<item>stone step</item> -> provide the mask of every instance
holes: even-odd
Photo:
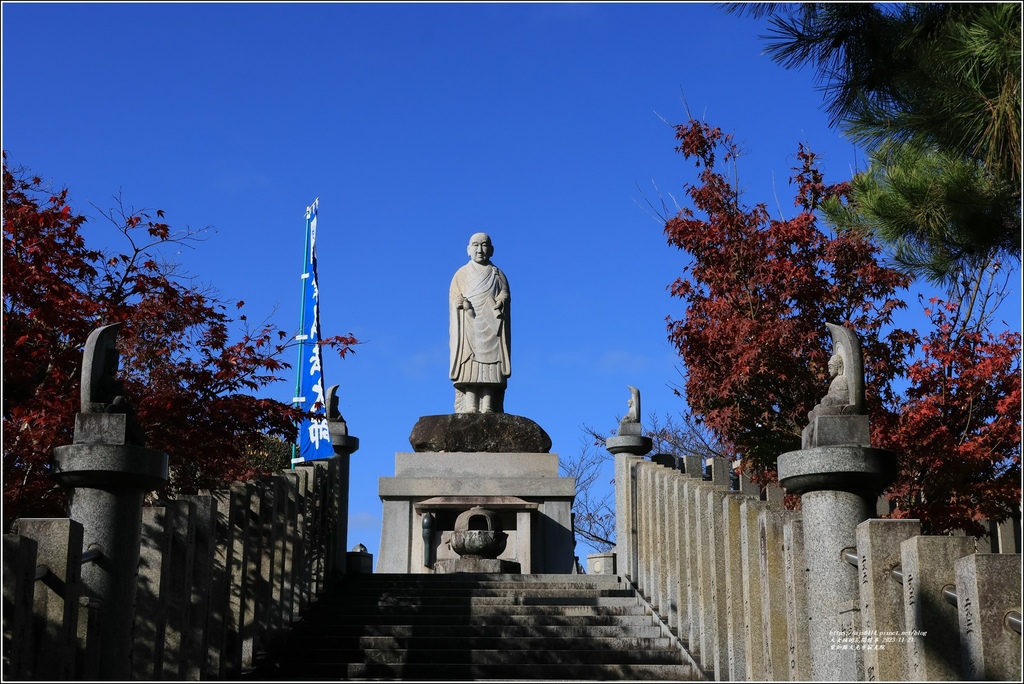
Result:
[[[343,616],[361,615],[369,619],[382,615],[407,615],[470,616],[527,615],[567,616],[608,615],[647,615],[646,609],[634,603],[630,604],[608,605],[555,605],[536,603],[502,604],[469,604],[453,605],[449,604],[416,606],[408,605],[372,606],[340,605],[322,613]],[[331,620],[330,616],[322,619]]]
[[[632,588],[614,576],[542,575],[450,575],[371,575],[344,577],[322,599],[311,606],[282,651],[259,671],[259,678],[299,680],[333,679],[436,680],[447,681],[472,680],[700,680],[702,674],[683,664],[679,648],[641,603]]]
[[[449,584],[469,584],[481,586],[492,585],[527,585],[546,584],[562,586],[581,586],[602,587],[624,583],[618,576],[612,575],[523,574],[480,574],[462,573],[440,574],[375,574],[345,576],[340,582],[347,585],[390,585],[404,586],[427,585],[433,586]]]
[[[552,587],[548,585],[540,585],[533,587],[526,585],[510,585],[481,587],[476,585],[426,586],[420,587],[363,587],[353,586],[344,594],[346,598],[356,598],[382,596],[535,596],[635,596],[636,592],[623,586],[611,587],[582,587],[578,585],[568,587]]]
[[[550,651],[580,652],[580,657],[600,657],[587,651],[600,651],[607,657],[642,658],[652,652],[670,651],[673,642],[665,637],[639,638],[622,635],[609,637],[555,637],[534,635],[526,636],[505,636],[487,631],[465,636],[454,642],[451,637],[439,635],[387,636],[333,636],[309,635],[302,646],[307,654],[329,654],[333,652],[376,651],[412,652],[431,657],[429,661],[456,662],[468,652],[524,651],[521,656],[525,662],[539,662],[534,659]],[[449,660],[442,654],[455,654],[456,660]]]
[[[502,663],[475,663],[471,664],[421,663],[388,664],[380,663],[350,663],[346,665],[317,665],[300,668],[298,673],[302,679],[392,679],[458,681],[463,680],[493,680],[504,681],[527,680],[569,681],[592,680],[641,680],[686,681],[701,678],[690,667],[682,665],[658,664],[605,664],[595,663],[558,665],[544,664],[519,664],[507,661]]]
[[[428,650],[415,648],[405,649],[388,649],[328,649],[324,650],[308,649],[303,652],[308,660],[326,665],[365,664],[446,664],[450,665],[501,664],[518,667],[524,665],[659,664],[678,664],[679,652],[672,650],[646,650],[638,652],[623,650],[580,650],[540,649],[528,652],[502,649]]]
[[[533,592],[516,592],[496,595],[456,594],[433,596],[395,596],[386,594],[381,596],[349,596],[343,604],[354,607],[384,608],[402,606],[466,606],[539,605],[588,606],[607,606],[616,607],[636,604],[636,597],[627,595],[623,596],[577,595],[569,596],[559,593],[538,595]]]
[[[548,619],[526,614],[510,616],[460,617],[453,619],[447,616],[378,616],[372,624],[367,624],[364,616],[352,616],[346,621],[335,619],[328,621],[317,621],[317,633],[327,635],[339,635],[362,634],[388,636],[403,636],[422,633],[427,627],[442,630],[444,634],[480,634],[483,629],[516,635],[520,632],[553,636],[583,633],[599,636],[627,635],[632,636],[660,636],[662,628],[649,616],[566,616]]]

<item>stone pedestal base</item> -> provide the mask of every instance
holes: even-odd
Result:
[[[380,477],[379,493],[384,509],[378,573],[436,573],[438,562],[459,559],[448,545],[457,515],[476,506],[496,512],[501,518],[501,529],[509,535],[506,547],[500,559],[519,564],[521,573],[572,573],[575,563],[575,543],[570,512],[576,492],[575,478],[559,477],[557,453],[396,453],[396,477]],[[424,543],[422,517],[429,512],[435,519],[430,539]]]
[[[502,559],[472,558],[464,558],[439,560],[434,563],[434,573],[439,574],[466,573],[478,573],[482,574],[495,573],[518,574],[522,571],[519,563]]]

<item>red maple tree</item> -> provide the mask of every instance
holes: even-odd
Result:
[[[893,314],[906,306],[896,293],[910,284],[908,276],[879,264],[880,249],[865,236],[852,232],[829,234],[820,228],[815,211],[824,200],[844,201],[848,184],[825,185],[813,154],[800,146],[793,180],[799,213],[791,219],[772,220],[764,204],[744,207],[738,190],[717,165],[735,163],[739,153],[731,137],[703,122],[694,120],[676,127],[677,151],[697,165],[699,183],[685,186],[692,204],[665,222],[667,241],[691,255],[684,274],[671,285],[671,293],[685,302],[683,317],[668,320],[668,332],[685,365],[683,393],[693,414],[717,436],[723,448],[763,482],[773,479],[778,455],[798,448],[809,410],[821,399],[828,386],[827,362],[831,352],[825,322],[840,323],[856,330],[864,351],[866,396],[874,446],[894,450],[900,462],[900,475],[888,493],[897,517],[917,517],[929,534],[958,529],[978,534],[983,531],[978,519],[1000,522],[1020,506],[1020,336],[1009,332],[994,336],[957,324],[958,306],[937,302],[929,312],[934,328],[924,339],[916,332],[892,329]]]
[[[703,122],[694,120],[676,127],[677,151],[697,163],[700,184],[685,186],[692,203],[665,223],[667,241],[692,256],[684,275],[671,284],[671,293],[687,304],[682,318],[668,318],[669,338],[680,354],[685,368],[684,392],[693,413],[718,436],[732,457],[742,457],[746,468],[762,479],[771,479],[777,455],[798,448],[809,410],[819,401],[828,383],[827,363],[831,352],[825,322],[850,325],[860,336],[868,363],[866,378],[872,408],[877,410],[896,370],[895,362],[912,338],[899,330],[881,339],[881,328],[890,323],[894,312],[906,305],[895,294],[909,279],[894,270],[878,265],[876,246],[852,234],[828,235],[819,228],[815,210],[824,198],[844,196],[847,184],[825,185],[813,153],[800,146],[795,174],[797,216],[784,220],[771,218],[764,203],[747,209],[736,186],[717,165],[735,163],[739,153],[731,137]]]
[[[1021,430],[1020,333],[1005,331],[995,335],[972,326],[963,326],[961,304],[933,298],[926,312],[934,327],[921,343],[920,356],[911,362],[906,372],[911,385],[885,421],[876,421],[871,438],[900,455],[900,476],[888,493],[896,518],[919,518],[932,534],[960,530],[976,535],[987,533],[983,520],[998,522],[1019,513],[1021,490]]]
[[[253,477],[257,472],[251,456],[268,436],[293,441],[299,412],[287,404],[253,395],[290,366],[281,359],[292,337],[268,321],[253,326],[242,313],[234,320],[227,312],[245,305],[225,301],[160,256],[161,248],[197,239],[191,231],[172,231],[162,212],[115,210],[108,215],[120,232],[124,248],[112,255],[87,247],[80,229],[88,220],[71,209],[67,189],[47,193],[42,178],[9,168],[5,151],[3,174],[4,207],[3,468],[5,524],[17,517],[64,515],[64,496],[48,476],[52,448],[73,442],[74,415],[78,411],[82,350],[90,332],[101,325],[120,322],[121,383],[147,435],[147,446],[167,452],[171,471],[168,492],[191,492]],[[345,357],[357,340],[349,335],[329,337],[322,342]]]

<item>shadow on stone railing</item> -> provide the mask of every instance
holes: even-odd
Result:
[[[18,519],[15,531],[3,538],[3,678],[20,680],[237,679],[251,669],[258,654],[272,645],[339,574],[345,573],[347,563],[366,553],[346,554],[349,456],[358,447],[338,415],[330,423],[336,456],[224,489],[143,505],[143,496],[166,482],[167,456],[140,445],[130,409],[110,410],[111,404],[91,394],[90,373],[113,376],[104,347],[111,349],[116,328],[98,329],[87,345],[83,377],[83,410],[76,418],[74,444],[54,450],[53,477],[69,490],[69,519]]]
[[[252,667],[256,653],[270,646],[324,590],[331,578],[345,571],[344,535],[339,534],[337,508],[342,456],[222,490],[163,502],[143,508],[134,615],[130,604],[104,605],[84,589],[82,577],[93,566],[102,566],[112,560],[94,548],[82,556],[83,525],[73,519],[24,519],[17,521],[17,534],[4,535],[4,679],[66,680],[71,679],[236,679]],[[103,622],[126,615],[131,622],[128,652],[113,663],[111,649],[103,649]]]
[[[706,476],[700,459],[659,454],[645,459],[650,443],[611,438],[607,448],[614,453],[618,541],[613,560],[606,553],[592,567],[624,575],[634,584],[682,648],[712,680],[903,680],[978,679],[1021,680],[1021,584],[1020,517],[994,527],[989,539],[958,536],[921,536],[919,520],[875,519],[888,511],[887,503],[861,484],[851,488],[860,502],[844,509],[843,491],[816,510],[808,505],[809,481],[782,480],[804,499],[803,511],[785,510],[781,488],[761,489],[742,476],[737,483],[726,459],[712,459]],[[790,453],[805,457],[809,449]],[[846,483],[856,480],[846,471]]]

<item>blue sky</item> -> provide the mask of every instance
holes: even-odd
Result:
[[[250,320],[268,316],[284,330],[298,329],[305,207],[320,197],[318,253],[323,335],[351,333],[364,342],[348,359],[324,358],[327,384],[340,384],[341,410],[362,447],[353,457],[349,546],[361,542],[377,554],[381,513],[376,478],[394,474],[394,452],[411,451],[407,437],[419,416],[452,412],[453,392],[448,378],[447,288],[472,233],[489,232],[495,245],[494,261],[509,277],[513,303],[513,371],[505,411],[534,419],[549,433],[562,458],[579,453],[584,423],[606,432],[625,411],[629,384],[641,388],[644,413],[674,414],[686,408],[672,393],[679,360],[666,339],[665,318],[683,314],[665,288],[682,273],[686,256],[668,246],[646,203],[683,201],[682,184],[694,180],[694,168],[675,153],[672,127],[692,114],[735,134],[747,152],[739,164],[749,203],[765,202],[775,215],[794,215],[789,177],[800,141],[820,155],[828,181],[847,180],[864,157],[829,126],[811,72],[786,71],[762,55],[765,22],[735,17],[705,3],[495,4],[175,3],[3,3],[3,145],[11,160],[69,189],[78,211],[96,217],[119,192],[129,206],[164,209],[173,227],[213,228],[207,241],[174,257],[229,300],[244,300]],[[91,245],[113,244],[114,232],[97,219],[84,229]],[[289,402],[295,380],[290,372],[265,395]],[[1009,310],[1019,313],[1019,290]]]

